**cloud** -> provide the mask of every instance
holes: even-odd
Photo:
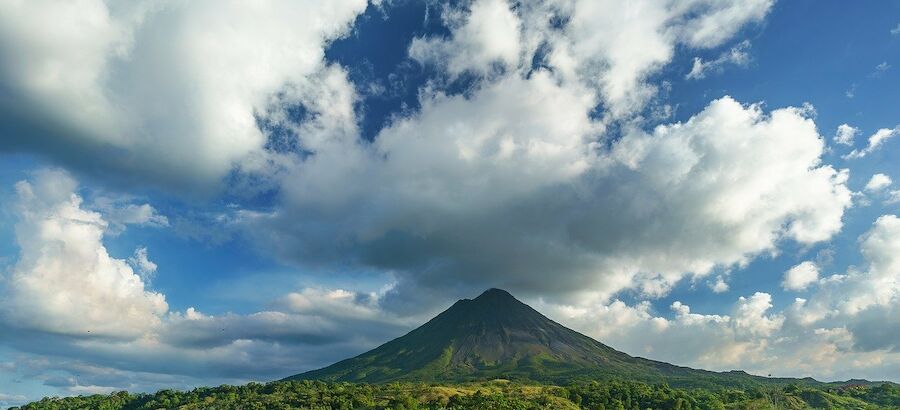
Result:
[[[772,4],[768,1],[729,3],[696,2],[673,5],[658,2],[526,4],[513,8],[501,1],[484,1],[442,11],[450,36],[417,38],[408,51],[413,58],[439,67],[439,75],[419,90],[420,111],[394,117],[372,142],[360,143],[352,130],[323,125],[315,135],[296,133],[304,155],[285,155],[284,167],[272,178],[280,191],[275,209],[242,212],[234,221],[259,248],[291,263],[332,267],[337,259],[343,268],[393,272],[400,281],[387,300],[415,297],[446,286],[500,285],[529,293],[540,289],[556,294],[591,288],[607,296],[626,288],[660,296],[685,275],[707,276],[716,266],[742,265],[785,238],[807,244],[825,240],[840,229],[843,210],[850,205],[845,172],[820,164],[823,143],[805,109],[788,108],[764,114],[758,106],[744,106],[727,97],[715,101],[688,122],[644,131],[640,119],[624,119],[645,107],[654,88],[646,79],[670,61],[676,47],[713,48],[728,40],[742,26],[763,19]],[[478,78],[461,94],[445,86],[464,71]],[[478,29],[485,16],[502,16],[496,37]],[[547,280],[550,272],[559,272],[559,280]]]
[[[746,25],[763,20],[772,5],[770,0],[726,3],[703,0],[672,4],[651,1],[536,3],[512,7],[504,1],[478,1],[459,8],[447,7],[442,14],[451,36],[415,40],[409,56],[441,67],[443,76],[465,71],[485,77],[499,61],[507,70],[476,83],[466,96],[446,91],[438,78],[420,90],[421,111],[394,119],[371,144],[359,140],[355,90],[342,67],[325,63],[323,46],[347,33],[354,18],[367,7],[363,0],[349,0],[325,6],[313,2],[260,4],[201,2],[111,7],[98,1],[63,14],[61,5],[8,4],[5,42],[0,42],[0,54],[18,55],[27,48],[29,59],[11,59],[0,73],[0,83],[9,84],[19,113],[41,112],[40,121],[16,120],[11,148],[39,151],[71,166],[110,174],[143,175],[156,184],[206,190],[227,174],[233,190],[252,196],[261,192],[278,193],[272,210],[236,212],[233,226],[245,226],[260,246],[307,263],[324,263],[346,253],[352,266],[400,271],[399,276],[432,283],[449,271],[500,277],[505,283],[522,264],[521,288],[536,289],[552,266],[571,273],[558,287],[570,290],[580,277],[599,282],[603,293],[634,286],[659,295],[686,273],[705,274],[715,265],[740,263],[773,246],[775,238],[787,237],[806,242],[834,229],[835,207],[802,216],[796,204],[778,206],[784,213],[764,222],[766,234],[726,251],[662,261],[670,253],[659,243],[629,252],[638,262],[614,254],[642,236],[678,230],[677,214],[656,216],[673,220],[634,233],[604,214],[655,198],[654,190],[641,188],[634,192],[615,181],[620,176],[636,184],[662,176],[648,174],[668,155],[698,155],[686,137],[675,137],[661,157],[643,159],[634,141],[650,142],[630,117],[644,108],[656,90],[647,80],[671,60],[677,47],[704,49],[720,46]],[[131,222],[165,225],[169,220],[147,204],[129,204],[105,217],[109,227]],[[839,187],[841,175],[817,164],[818,136],[804,130],[803,168],[815,168],[812,178]],[[38,33],[21,21],[42,20],[59,11],[60,29]],[[610,122],[620,120],[631,135],[621,140],[605,131]],[[686,203],[690,184],[684,175],[671,196]],[[623,233],[610,243],[580,225]],[[629,211],[631,221],[660,211],[647,204]],[[469,248],[524,234],[483,254]],[[554,224],[535,220],[556,211],[569,218]],[[623,200],[598,198],[604,190],[619,191]],[[359,179],[370,176],[385,185],[383,192]],[[312,237],[333,237],[336,242],[312,244]],[[777,225],[796,217],[787,233]],[[816,233],[800,225],[823,222]],[[67,36],[66,27],[76,27],[78,36]],[[634,159],[649,165],[633,170]],[[309,114],[296,118],[298,107]],[[617,154],[604,152],[614,144]]]
[[[669,319],[653,314],[649,303],[643,302],[631,307],[617,300],[608,305],[595,306],[582,310],[549,305],[542,308],[553,317],[614,347],[636,355],[678,364],[718,370],[727,370],[742,368],[759,372],[762,367],[760,361],[772,364],[767,360],[768,340],[783,329],[786,318],[782,314],[771,312],[772,306],[770,294],[758,292],[747,297],[741,297],[735,302],[727,315],[693,313],[690,306],[678,301],[672,302],[670,309],[675,316]],[[775,373],[783,374],[791,368],[784,368]]]
[[[891,185],[892,181],[891,178],[886,175],[881,173],[878,173],[873,175],[867,183],[864,189],[870,192],[875,192],[880,191],[887,187]]]
[[[733,320],[733,324],[739,335],[746,334],[752,336],[760,336],[767,337],[782,327],[784,321],[784,317],[780,315],[765,315],[773,307],[771,295],[761,292],[757,292],[749,297],[740,297],[736,306]]]
[[[498,62],[508,71],[526,75],[537,67],[551,68],[560,81],[576,84],[597,90],[609,118],[622,118],[641,110],[657,91],[646,79],[670,61],[677,45],[700,49],[716,47],[730,38],[746,24],[762,20],[773,4],[768,0],[741,2],[712,2],[704,0],[670,4],[650,1],[621,2],[607,1],[532,2],[519,4],[512,11],[506,2],[499,0],[482,0],[472,4],[469,10],[447,7],[442,14],[452,33],[452,39],[424,38],[414,40],[410,47],[410,56],[422,62],[430,62],[442,67],[453,77],[464,71],[483,75],[493,73]],[[496,16],[489,30],[483,28],[486,16]]]
[[[160,317],[168,309],[164,296],[146,289],[144,283],[125,261],[111,257],[101,242],[108,224],[100,214],[82,209],[82,200],[75,192],[76,182],[64,172],[56,170],[39,171],[32,182],[22,181],[15,185],[18,198],[17,208],[21,219],[16,226],[16,238],[21,249],[20,254],[9,280],[9,299],[3,306],[3,313],[7,321],[30,329],[76,336],[134,337],[160,324]]]
[[[818,281],[819,273],[818,265],[810,261],[805,261],[785,271],[784,279],[781,286],[786,290],[800,291],[805,289],[810,285]]]
[[[587,116],[591,101],[584,94],[554,82],[540,71],[527,80],[510,78],[479,90],[468,97],[436,95],[424,102],[420,114],[394,122],[368,146],[337,144],[321,148],[286,178],[280,210],[245,214],[240,222],[254,241],[284,259],[307,264],[327,264],[338,259],[359,268],[393,271],[401,281],[394,294],[470,284],[474,289],[496,284],[520,292],[569,293],[587,289],[607,295],[629,288],[660,296],[685,275],[706,275],[718,266],[743,265],[760,253],[773,251],[780,240],[793,240],[806,245],[826,240],[841,229],[843,210],[851,205],[846,173],[820,164],[824,143],[802,109],[786,108],[766,114],[757,106],[744,106],[728,97],[717,100],[687,122],[660,126],[651,132],[631,128],[608,149],[597,147],[590,136],[599,131]]]
[[[151,290],[147,280],[159,267],[149,259],[146,247],[139,247],[127,261],[110,256],[103,242],[108,223],[101,213],[85,209],[74,179],[62,170],[40,170],[28,180],[16,183],[16,239],[21,251],[8,279],[0,284],[0,339],[6,345],[36,358],[53,358],[45,364],[20,366],[37,368],[35,378],[90,372],[91,376],[64,386],[70,394],[160,386],[150,376],[184,375],[196,378],[195,382],[226,379],[232,382],[275,378],[323,365],[371,347],[409,328],[411,322],[420,320],[418,314],[400,318],[381,309],[384,293],[361,293],[338,289],[286,289],[281,298],[269,301],[270,309],[247,314],[205,314],[191,307],[183,312],[170,311],[164,294]],[[142,380],[140,385],[128,385],[127,380]]]
[[[710,72],[722,72],[725,65],[732,64],[738,66],[745,66],[750,62],[750,57],[748,50],[750,47],[750,42],[745,40],[722,54],[714,60],[704,61],[699,57],[694,57],[692,68],[685,78],[696,80],[704,78]]]
[[[767,14],[773,2],[761,1],[726,3],[701,1],[672,4],[653,2],[603,2],[581,1],[573,4],[568,24],[564,28],[565,37],[555,45],[547,60],[568,77],[599,85],[601,93],[611,115],[615,117],[638,110],[655,92],[655,87],[645,82],[647,76],[671,60],[676,45],[682,44],[692,48],[711,48],[719,45],[728,39],[747,23],[759,21]]]
[[[845,123],[838,126],[837,131],[833,139],[835,143],[843,145],[852,146],[854,141],[855,136],[856,136],[860,130]]]
[[[256,122],[273,100],[304,88],[306,83],[325,83],[328,71],[323,49],[329,41],[345,34],[356,16],[366,8],[365,0],[245,3],[240,1],[155,2],[141,1],[111,5],[101,0],[89,0],[76,5],[65,1],[11,2],[0,5],[0,85],[6,90],[0,100],[3,139],[0,149],[31,151],[46,155],[69,166],[93,172],[109,179],[137,178],[146,183],[200,192],[218,189],[222,178],[235,168],[253,170],[266,163],[263,153],[267,138]],[[36,27],[34,21],[54,21],[53,27]]]
[[[859,150],[855,149],[851,152],[843,157],[845,159],[853,159],[862,158],[876,150],[890,139],[900,134],[900,125],[892,129],[884,128],[878,130],[868,138],[868,144],[865,149]]]
[[[137,205],[129,204],[122,208],[116,209],[109,209],[106,213],[111,222],[124,225],[129,224],[134,224],[154,226],[168,226],[168,220],[164,215],[159,215],[155,209],[148,204]]]
[[[5,406],[14,406],[24,404],[28,401],[27,397],[23,395],[17,394],[12,394],[0,393],[0,405]]]
[[[885,201],[886,204],[893,204],[900,203],[900,190],[892,190],[888,193],[888,197]]]
[[[895,339],[889,333],[870,325],[866,326],[873,318],[884,317],[881,326],[894,327],[889,315],[900,305],[900,285],[896,274],[900,269],[900,239],[897,235],[900,231],[900,218],[894,215],[883,215],[877,219],[870,230],[860,237],[860,249],[866,263],[865,269],[850,269],[846,274],[833,276],[820,281],[819,290],[806,301],[799,310],[811,323],[832,323],[846,326],[851,333],[854,343],[872,349],[894,349]]]
[[[450,40],[418,38],[414,39],[409,47],[409,56],[419,62],[440,65],[455,77],[466,71],[474,71],[483,75],[491,72],[493,64],[497,63],[507,67],[515,67],[520,57],[521,47],[519,20],[505,0],[480,0],[472,3],[468,12],[446,9],[442,16],[454,35]]]
[[[710,283],[710,289],[715,293],[721,293],[729,291],[729,286],[723,277],[724,276],[718,275],[714,283]]]
[[[108,223],[107,234],[115,236],[120,234],[125,231],[127,225],[135,225],[139,226],[160,228],[169,226],[169,220],[165,215],[161,215],[154,207],[146,203],[140,205],[128,202],[130,198],[124,198],[114,199],[102,196],[94,199],[92,207],[103,213]]]
[[[891,35],[895,35],[900,34],[900,23],[898,23],[897,26],[891,29],[890,32]]]
[[[135,249],[134,254],[128,258],[128,263],[134,267],[138,272],[143,281],[148,282],[157,269],[157,265],[148,259],[148,251],[146,247],[140,247]]]
[[[351,319],[376,319],[382,314],[379,304],[379,296],[373,293],[369,294],[362,294],[340,289],[331,290],[312,288],[306,288],[299,292],[291,292],[284,296],[278,303],[287,311],[295,313],[319,315],[325,314],[335,317]]]
[[[855,97],[856,90],[858,86],[855,82],[844,92],[846,97],[851,99]]]
[[[862,377],[872,380],[893,379],[900,370],[899,324],[900,288],[896,274],[900,269],[900,218],[894,215],[885,215],[878,218],[867,232],[860,237],[859,245],[865,264],[862,269],[850,268],[847,273],[819,279],[807,298],[799,298],[779,312],[774,310],[772,295],[760,292],[738,298],[728,315],[695,313],[687,304],[676,301],[670,307],[674,317],[669,318],[654,312],[650,303],[645,300],[630,306],[618,300],[607,303],[595,300],[571,301],[557,304],[540,301],[537,308],[559,321],[626,352],[678,364],[717,370],[743,369],[755,374],[801,377],[812,376],[822,380],[843,380]],[[801,268],[809,261],[791,269],[806,270],[804,283],[813,283],[812,267]]]

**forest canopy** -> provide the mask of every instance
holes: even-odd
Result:
[[[98,409],[102,410],[211,409],[519,409],[579,409],[622,410],[665,409],[679,410],[702,409],[900,409],[900,386],[889,383],[870,385],[831,385],[819,388],[792,384],[784,386],[757,386],[746,388],[689,389],[627,381],[581,382],[563,386],[517,383],[504,380],[495,380],[490,382],[455,384],[392,383],[386,384],[335,383],[315,381],[281,381],[262,384],[255,383],[239,386],[202,387],[187,391],[163,390],[150,394],[118,392],[107,395],[96,395],[60,398],[56,397],[47,398],[13,409],[24,410]]]

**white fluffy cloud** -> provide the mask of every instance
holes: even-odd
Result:
[[[819,275],[819,270],[817,265],[811,261],[805,261],[785,271],[782,287],[786,290],[795,290],[793,291],[805,290],[809,285],[818,281]]]
[[[900,135],[900,125],[892,129],[884,128],[878,130],[868,138],[868,142],[866,147],[862,149],[855,149],[843,157],[846,159],[851,159],[862,158],[870,154],[876,150],[890,139]]]
[[[3,307],[3,313],[9,322],[47,332],[85,336],[134,337],[152,329],[160,323],[160,317],[168,309],[164,296],[146,289],[142,280],[125,261],[111,257],[102,243],[107,223],[100,214],[82,209],[82,200],[75,192],[76,182],[61,171],[43,171],[36,174],[33,182],[20,182],[15,186],[19,200],[17,206],[22,220],[16,225],[16,235],[21,251],[9,281],[9,298]]]
[[[839,326],[847,327],[854,343],[864,347],[868,350],[887,349],[896,349],[895,319],[890,319],[900,306],[900,244],[900,218],[894,215],[883,215],[877,219],[870,230],[860,237],[860,249],[866,264],[861,268],[852,267],[845,273],[824,278],[820,280],[816,291],[806,300],[796,303],[793,310],[804,324]],[[875,325],[880,319],[881,325]]]
[[[401,282],[394,294],[403,294],[406,286],[435,289],[470,279],[527,291],[569,292],[586,288],[607,295],[628,287],[660,296],[685,275],[706,275],[716,267],[743,264],[759,253],[775,251],[777,241],[787,239],[806,244],[826,240],[840,229],[843,212],[850,204],[846,173],[820,163],[824,144],[804,109],[786,108],[766,114],[757,106],[744,106],[728,97],[719,99],[685,123],[669,124],[646,133],[639,121],[619,121],[616,133],[607,132],[608,125],[644,107],[654,87],[645,79],[670,61],[677,44],[706,49],[723,43],[745,24],[764,18],[772,3],[768,1],[730,3],[600,2],[528,2],[513,8],[503,1],[481,1],[442,11],[452,36],[416,39],[409,50],[412,57],[441,67],[450,78],[465,71],[484,76],[462,95],[448,94],[437,80],[419,91],[421,110],[395,119],[371,141],[361,145],[350,132],[324,133],[321,138],[298,134],[300,144],[314,154],[291,160],[278,182],[281,202],[273,212],[243,212],[238,221],[262,247],[288,260],[319,264],[339,259],[362,268],[395,271]],[[501,23],[487,31],[481,28],[486,16],[500,16]],[[551,281],[546,272],[558,272]]]
[[[890,177],[882,173],[878,173],[873,175],[864,187],[865,191],[874,192],[880,191],[887,187],[891,185],[892,181]]]
[[[318,366],[364,350],[409,327],[409,320],[419,320],[418,316],[399,318],[380,309],[381,294],[363,294],[344,290],[300,289],[294,292],[286,291],[282,299],[271,301],[272,309],[244,315],[229,313],[211,316],[190,308],[183,312],[170,311],[164,295],[149,289],[147,278],[159,268],[149,259],[146,247],[139,247],[128,260],[111,257],[102,240],[109,224],[101,213],[85,209],[75,180],[62,170],[37,171],[31,180],[16,183],[16,238],[21,253],[8,278],[0,283],[0,326],[3,342],[22,352],[63,358],[52,363],[80,360],[85,366],[102,368],[81,384],[63,386],[72,394],[81,394],[84,387],[112,390],[135,387],[124,383],[137,373],[166,375],[181,374],[205,380],[226,378],[236,383],[253,378],[271,379]],[[81,372],[50,363],[40,373]]]
[[[549,305],[544,307],[553,317],[604,342],[633,354],[679,364],[718,370],[728,370],[741,368],[756,372],[761,371],[760,361],[771,364],[766,357],[768,340],[783,328],[785,316],[771,312],[771,295],[764,293],[756,293],[748,297],[740,297],[733,306],[729,315],[723,315],[694,313],[689,306],[677,301],[670,306],[674,316],[670,319],[654,315],[648,303],[643,302],[631,307],[618,300],[606,305],[582,309]],[[781,374],[790,369],[778,369]]]
[[[771,0],[758,0],[742,2],[713,2],[706,0],[679,2],[635,1],[584,1],[522,2],[512,12],[504,0],[480,0],[472,3],[469,10],[444,9],[444,19],[452,21],[453,39],[418,39],[410,46],[410,54],[419,61],[436,63],[454,75],[466,70],[477,73],[490,73],[494,64],[501,62],[509,69],[523,73],[531,72],[534,60],[551,68],[561,81],[583,84],[598,91],[610,118],[620,118],[640,110],[655,93],[655,86],[646,82],[647,78],[671,60],[676,46],[683,45],[692,48],[711,48],[722,44],[748,23],[762,20],[772,5]],[[494,17],[488,30],[483,23],[489,15]]]
[[[401,276],[428,284],[451,272],[495,278],[527,290],[546,285],[546,272],[560,270],[566,278],[554,286],[567,291],[584,279],[606,294],[628,287],[659,295],[686,274],[705,275],[715,267],[741,264],[785,238],[807,243],[828,239],[840,226],[845,201],[844,174],[819,163],[822,141],[800,110],[775,110],[769,118],[756,107],[744,107],[729,98],[719,99],[690,121],[644,132],[631,116],[644,108],[657,88],[647,80],[671,60],[677,47],[701,49],[722,45],[749,23],[761,21],[771,8],[772,0],[733,2],[579,1],[510,3],[500,0],[483,0],[443,9],[452,36],[416,39],[410,47],[410,57],[440,65],[451,76],[467,71],[486,76],[497,63],[507,70],[476,85],[465,95],[444,95],[439,81],[420,90],[421,111],[392,121],[371,143],[359,143],[354,106],[356,95],[342,68],[325,63],[323,46],[343,34],[366,5],[363,0],[325,4],[313,2],[190,2],[111,4],[91,0],[75,11],[49,1],[8,4],[0,53],[12,55],[29,49],[26,59],[5,59],[0,81],[11,86],[19,112],[37,112],[56,121],[50,130],[12,140],[13,145],[59,146],[58,159],[89,162],[89,169],[121,166],[165,184],[199,182],[206,187],[235,167],[252,176],[248,185],[271,184],[281,196],[273,212],[240,215],[262,246],[303,261],[324,262],[341,253],[361,266],[400,270]],[[163,222],[149,205],[132,205],[107,220]],[[285,127],[297,155],[264,145],[272,127]],[[37,32],[23,21],[44,20],[57,13],[60,29]],[[299,105],[313,114],[304,122],[290,116],[290,107]],[[674,250],[662,241],[671,234],[685,239]],[[626,136],[605,133],[616,120]]]
[[[833,139],[835,143],[843,145],[852,146],[854,142],[855,136],[859,133],[859,129],[845,123],[838,126],[837,131]]]
[[[479,0],[472,3],[468,14],[458,11],[448,11],[443,15],[444,21],[452,28],[453,36],[451,40],[428,39],[420,38],[414,39],[409,48],[410,57],[421,62],[441,65],[455,77],[468,70],[483,74],[490,73],[493,64],[501,64],[506,67],[515,67],[520,57],[520,21],[510,8],[506,0]]]
[[[565,73],[581,77],[590,82],[599,81],[604,99],[613,115],[624,114],[638,109],[655,91],[653,86],[645,82],[646,77],[671,60],[676,45],[681,44],[694,48],[709,48],[720,44],[731,37],[746,23],[761,20],[767,13],[773,2],[765,0],[742,2],[713,2],[703,0],[684,2],[635,1],[631,2],[603,1],[578,1],[564,7],[571,7],[570,21],[565,29],[566,39],[552,51],[549,60]]]
[[[768,294],[758,292],[748,297],[739,297],[729,315],[693,313],[689,306],[677,301],[671,305],[673,319],[655,314],[647,301],[630,306],[617,300],[607,304],[590,301],[576,305],[541,304],[540,309],[562,322],[627,352],[679,364],[718,370],[743,369],[753,373],[800,377],[811,376],[826,380],[845,380],[852,377],[864,377],[873,380],[892,379],[900,369],[900,353],[897,315],[900,311],[900,239],[900,217],[885,214],[860,239],[860,249],[865,261],[864,270],[852,269],[845,274],[823,278],[807,299],[798,298],[781,312],[773,311],[773,298]],[[809,283],[815,277],[807,272],[805,282]]]
[[[469,97],[437,95],[424,103],[421,114],[393,123],[368,147],[340,145],[324,147],[289,176],[291,183],[285,185],[283,209],[273,213],[246,215],[245,222],[260,243],[275,244],[282,257],[322,263],[339,255],[366,266],[392,270],[409,282],[435,288],[469,277],[522,291],[591,289],[608,295],[628,287],[660,295],[686,274],[705,275],[717,266],[741,265],[759,253],[773,251],[779,240],[789,239],[808,244],[826,240],[841,229],[843,212],[850,204],[851,193],[846,187],[847,173],[819,163],[825,144],[802,109],[787,108],[766,114],[757,106],[743,106],[728,97],[715,101],[688,122],[661,126],[649,133],[632,128],[608,150],[597,147],[589,136],[598,131],[586,115],[589,98],[536,72],[530,80],[510,79],[485,88]]]
[[[109,2],[98,0],[75,2],[44,0],[23,2],[4,2],[0,7],[0,82],[6,91],[0,99],[4,140],[0,148],[35,150],[82,169],[97,171],[113,169],[126,176],[144,176],[149,183],[209,190],[233,167],[256,168],[267,138],[257,125],[257,116],[265,114],[272,99],[304,87],[308,82],[325,83],[324,44],[348,31],[349,25],[366,6],[366,0],[327,1],[270,1],[251,3],[232,1]]]

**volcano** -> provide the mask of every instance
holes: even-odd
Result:
[[[292,376],[287,380],[315,380],[381,383],[396,381],[453,382],[505,379],[561,383],[579,380],[620,379],[696,386],[757,384],[763,382],[816,382],[810,379],[775,379],[752,376],[742,371],[716,372],[693,369],[628,355],[553,321],[501,289],[489,289],[474,299],[462,299],[423,325],[370,351],[323,368]]]

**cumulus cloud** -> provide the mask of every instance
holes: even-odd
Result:
[[[864,187],[865,191],[874,192],[880,191],[887,187],[891,185],[892,181],[890,177],[882,173],[878,173],[873,175]]]
[[[567,291],[584,278],[606,294],[630,287],[660,295],[685,274],[706,275],[713,266],[743,263],[784,237],[807,243],[825,239],[841,225],[843,174],[817,162],[821,141],[799,111],[779,110],[771,118],[726,98],[710,105],[708,115],[737,115],[732,128],[713,129],[695,122],[646,133],[627,118],[643,109],[656,90],[647,80],[671,60],[678,46],[704,50],[721,45],[748,24],[764,19],[772,0],[741,2],[537,2],[513,6],[502,0],[482,0],[442,10],[450,37],[415,39],[409,50],[410,57],[439,66],[452,77],[464,71],[486,76],[499,63],[504,72],[479,83],[465,96],[445,92],[437,80],[420,90],[420,111],[393,120],[371,143],[359,141],[355,108],[356,94],[343,69],[322,60],[326,43],[346,33],[351,22],[366,6],[363,0],[348,0],[335,4],[274,2],[263,4],[202,2],[112,7],[98,1],[63,14],[60,4],[7,4],[8,17],[0,53],[15,55],[28,48],[28,59],[7,59],[0,80],[12,90],[18,112],[42,112],[40,123],[52,124],[38,132],[29,116],[16,116],[15,129],[33,131],[8,142],[12,148],[60,148],[50,156],[94,169],[116,168],[150,176],[155,183],[208,185],[236,167],[235,190],[266,189],[278,192],[278,202],[270,212],[244,211],[237,219],[262,246],[302,262],[326,263],[340,253],[356,266],[395,270],[405,281],[434,284],[448,272],[484,277],[532,290],[546,284],[546,271],[568,272],[557,287]],[[797,159],[782,165],[780,155],[759,167],[787,183],[808,186],[806,193],[826,204],[822,210],[809,210],[802,200],[771,202],[776,211],[739,209],[694,229],[727,239],[708,253],[692,247],[685,256],[664,262],[677,252],[652,239],[645,248],[629,246],[644,236],[688,232],[678,220],[718,213],[714,208],[691,212],[692,179],[715,178],[714,157],[701,158],[707,149],[734,156],[739,155],[713,143],[716,134],[765,134],[757,145],[771,148],[767,128],[794,127],[801,136],[791,139]],[[132,204],[105,217],[109,223],[168,224],[149,204]],[[24,21],[45,20],[56,12],[62,24],[39,37]],[[729,200],[715,191],[728,187],[708,179],[700,191],[723,207]],[[657,206],[659,185],[671,182],[672,206]],[[740,194],[770,198],[781,194],[751,184]],[[662,175],[668,157],[689,162],[671,176]],[[754,179],[746,169],[723,177],[738,186]],[[610,121],[623,120],[625,137],[605,134]],[[303,121],[293,117],[298,106],[311,113]],[[762,212],[766,218],[754,223],[752,212]],[[657,140],[667,141],[662,148],[649,147]],[[796,173],[775,173],[783,165]],[[331,236],[333,243],[312,239]]]
[[[855,149],[843,157],[845,159],[853,159],[862,158],[874,152],[890,139],[900,135],[900,125],[892,129],[884,128],[878,130],[868,138],[868,143],[866,147],[862,149]]]
[[[820,281],[819,288],[810,298],[797,306],[796,312],[804,317],[806,323],[841,325],[847,328],[854,344],[865,350],[896,349],[896,325],[891,317],[900,305],[900,283],[897,279],[897,273],[900,269],[900,239],[897,235],[900,231],[900,218],[894,215],[884,215],[877,219],[870,230],[860,238],[860,249],[866,264],[863,269],[852,268],[845,274],[831,276]],[[873,325],[880,320],[880,325]]]
[[[818,266],[813,262],[809,261],[805,261],[785,271],[782,287],[786,290],[792,290],[797,291],[804,290],[810,285],[818,281],[819,275],[819,271]]]
[[[62,170],[41,170],[28,180],[16,183],[16,239],[21,251],[8,279],[0,284],[0,340],[17,350],[40,357],[48,355],[62,359],[38,366],[40,375],[81,372],[77,369],[96,368],[91,379],[63,386],[72,394],[132,388],[115,375],[146,380],[152,374],[166,375],[181,374],[207,380],[219,378],[238,382],[253,377],[272,379],[315,367],[368,348],[408,328],[410,320],[419,320],[418,316],[399,317],[381,310],[383,292],[365,294],[344,290],[312,289],[286,290],[282,298],[271,301],[271,309],[248,314],[205,314],[191,307],[184,312],[170,311],[164,295],[150,289],[147,280],[159,267],[149,259],[147,248],[141,246],[126,260],[110,256],[103,242],[108,223],[101,213],[85,209],[74,179]],[[77,368],[68,368],[59,363],[77,361]]]
[[[746,66],[750,62],[750,57],[748,50],[750,47],[750,42],[745,40],[722,54],[714,60],[704,61],[699,57],[694,58],[692,67],[690,72],[686,75],[686,79],[693,79],[695,80],[705,78],[708,73],[713,72],[722,72],[726,65]]]
[[[597,148],[588,137],[597,131],[588,117],[589,97],[551,81],[546,74],[535,73],[530,80],[507,79],[467,97],[438,95],[424,103],[421,114],[393,123],[369,147],[339,145],[324,147],[300,166],[284,187],[283,207],[278,212],[246,214],[244,222],[259,243],[272,244],[283,258],[322,264],[340,255],[342,261],[397,272],[401,291],[406,284],[435,289],[473,280],[527,292],[571,292],[588,289],[608,295],[628,287],[659,296],[686,274],[705,275],[717,266],[741,265],[760,253],[774,251],[777,241],[788,239],[807,244],[826,240],[840,230],[843,212],[850,204],[851,193],[846,187],[847,173],[819,163],[825,144],[802,109],[786,108],[766,114],[757,106],[744,106],[727,97],[713,102],[702,112],[685,122],[660,126],[651,132],[631,129],[608,149]]]
[[[418,38],[414,39],[409,48],[410,57],[421,62],[442,65],[452,76],[457,76],[466,71],[473,71],[483,74],[490,73],[494,64],[500,64],[505,67],[515,67],[520,57],[520,21],[511,9],[506,0],[479,0],[472,3],[467,14],[462,11],[448,9],[442,16],[454,35],[450,40]]]
[[[359,143],[352,129],[340,131],[325,125],[312,137],[297,133],[305,154],[291,159],[276,178],[280,196],[275,210],[243,212],[237,222],[260,247],[294,263],[327,265],[336,260],[362,270],[394,271],[400,281],[388,299],[467,282],[508,287],[521,291],[570,292],[587,288],[608,296],[624,288],[661,296],[685,275],[707,275],[714,267],[744,264],[760,253],[774,251],[777,241],[787,239],[806,244],[826,240],[840,229],[843,210],[850,205],[845,172],[820,163],[824,144],[805,108],[786,108],[766,114],[757,106],[744,106],[729,97],[716,100],[689,121],[644,131],[641,121],[620,121],[612,134],[607,126],[645,106],[653,88],[645,79],[671,60],[676,45],[710,49],[725,42],[744,25],[764,18],[772,3],[768,1],[732,3],[689,2],[677,5],[655,2],[614,2],[528,3],[512,8],[503,1],[480,1],[442,9],[451,36],[415,39],[408,52],[415,59],[440,67],[443,76],[453,77],[465,71],[483,77],[460,96],[434,80],[419,90],[420,110],[394,118],[371,142]],[[497,37],[480,28],[486,16],[501,16]],[[550,281],[547,272],[558,272]]]
[[[62,171],[50,170],[38,172],[32,182],[22,181],[16,185],[18,200],[17,208],[22,220],[16,225],[16,237],[21,251],[8,283],[9,299],[4,305],[3,314],[9,322],[42,331],[72,335],[91,335],[115,337],[133,337],[151,329],[160,323],[160,316],[168,309],[164,296],[146,289],[143,281],[125,261],[110,256],[102,242],[107,223],[100,214],[82,209],[82,200],[75,192],[76,182]]]
[[[859,129],[845,123],[838,126],[837,131],[833,139],[835,143],[843,145],[852,146],[854,142],[855,136],[859,133]]]
[[[780,329],[784,321],[784,317],[780,315],[767,315],[767,313],[772,307],[772,299],[770,294],[759,292],[755,292],[751,297],[740,297],[736,306],[733,319],[733,324],[739,335],[759,336],[768,337],[774,332]]]
[[[721,275],[716,277],[716,281],[709,284],[711,290],[715,293],[721,293],[729,291],[729,285]]]
[[[600,1],[528,2],[518,4],[512,12],[504,0],[483,0],[472,3],[468,10],[444,9],[444,20],[451,20],[452,39],[415,39],[410,48],[410,55],[420,61],[437,63],[454,76],[465,70],[482,74],[494,72],[493,67],[499,62],[510,71],[526,74],[534,69],[534,63],[551,68],[561,81],[581,84],[597,90],[605,105],[605,114],[611,118],[621,118],[642,109],[657,90],[645,80],[672,59],[676,46],[681,45],[698,49],[711,48],[722,44],[748,23],[759,21],[767,14],[773,3],[769,0],[760,0],[745,2],[712,2],[704,0],[675,3],[644,1],[624,2]],[[483,20],[491,15],[497,23],[485,30]]]
[[[6,2],[0,5],[0,85],[6,90],[0,98],[0,130],[5,136],[0,149],[38,151],[70,165],[112,178],[140,177],[151,184],[209,190],[219,186],[218,181],[234,168],[256,169],[267,162],[261,158],[267,138],[257,125],[258,116],[264,115],[271,100],[312,83],[327,83],[323,48],[327,42],[346,33],[352,20],[366,8],[366,0],[245,3],[240,1],[156,2],[142,1],[125,4],[91,0],[75,4],[64,1]],[[52,26],[34,25],[34,21],[54,21]]]
[[[589,300],[578,304],[539,303],[540,309],[560,321],[627,352],[679,364],[718,370],[744,369],[752,373],[799,377],[810,376],[826,380],[844,380],[854,377],[882,380],[894,378],[900,368],[900,354],[897,316],[900,298],[897,274],[900,270],[900,217],[885,214],[876,220],[871,229],[860,237],[860,250],[866,263],[863,269],[851,268],[847,273],[816,280],[809,266],[802,282],[819,284],[807,298],[797,298],[781,311],[774,311],[772,295],[759,292],[738,299],[728,315],[694,313],[689,305],[676,301],[670,307],[673,317],[655,313],[650,302],[643,301],[630,306],[618,300],[608,303]],[[807,261],[791,269],[799,270]]]
[[[643,302],[630,306],[617,300],[608,305],[595,306],[588,309],[569,308],[552,305],[543,306],[551,316],[602,341],[632,354],[685,365],[718,370],[728,370],[742,368],[758,372],[764,368],[759,361],[765,361],[765,365],[774,364],[766,358],[768,341],[784,327],[785,316],[771,311],[772,307],[770,294],[758,292],[746,297],[740,297],[733,305],[728,315],[694,313],[690,306],[678,301],[671,304],[670,309],[674,317],[668,318],[653,313],[649,303]],[[781,374],[791,369],[782,367]]]
[[[565,34],[550,53],[547,60],[568,77],[600,85],[601,93],[613,116],[622,115],[640,108],[655,93],[655,87],[645,81],[649,75],[671,60],[676,45],[681,44],[694,48],[709,48],[719,45],[732,36],[746,23],[761,20],[771,7],[771,1],[731,2],[714,2],[702,1],[679,3],[665,3],[645,1],[623,3],[612,1],[600,2],[580,1],[553,11],[568,14],[569,22],[563,29]]]

